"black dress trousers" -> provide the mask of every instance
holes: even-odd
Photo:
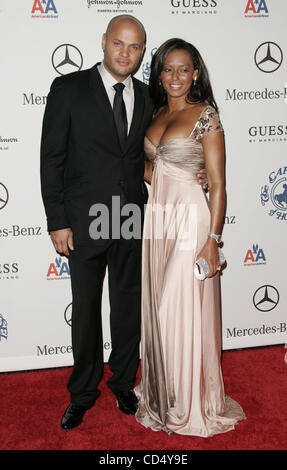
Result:
[[[139,358],[141,302],[141,245],[139,241],[119,239],[111,241],[108,246],[76,246],[69,256],[73,300],[72,321],[72,343],[74,359],[74,367],[68,385],[71,396],[71,402],[88,408],[92,406],[99,395],[98,385],[103,373],[103,345],[101,308],[103,283],[107,267],[108,269],[110,312],[110,325],[112,348],[109,360],[109,366],[113,373],[107,384],[113,392],[134,388]]]

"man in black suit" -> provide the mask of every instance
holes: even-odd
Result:
[[[136,204],[142,216],[148,193],[143,181],[144,170],[144,158],[143,141],[146,129],[152,119],[153,107],[149,101],[148,87],[133,77],[141,62],[145,50],[146,36],[143,25],[136,19],[128,15],[112,18],[102,40],[104,60],[90,69],[55,78],[48,96],[43,123],[41,147],[41,175],[42,193],[51,239],[57,252],[69,256],[73,300],[72,321],[72,344],[74,359],[74,366],[68,385],[71,401],[63,416],[61,424],[63,429],[72,429],[80,424],[86,410],[92,407],[100,393],[97,387],[103,372],[103,351],[101,313],[102,286],[107,266],[109,274],[110,322],[112,347],[109,362],[113,375],[108,381],[109,387],[116,396],[119,409],[126,414],[135,414],[137,407],[137,400],[133,390],[139,358],[141,292],[141,240],[136,238],[126,239],[122,235],[114,240],[110,228],[128,218],[112,212],[113,198],[118,198],[118,209],[128,203]],[[108,235],[98,239],[96,230],[90,230],[94,204],[102,204],[109,209],[108,223],[110,230]]]

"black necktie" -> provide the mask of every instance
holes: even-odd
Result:
[[[114,98],[113,107],[115,121],[122,149],[123,149],[127,136],[127,118],[125,104],[123,98],[123,92],[125,85],[121,83],[117,83],[112,87],[115,89],[116,93]]]

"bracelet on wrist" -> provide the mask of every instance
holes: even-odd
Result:
[[[212,232],[209,232],[208,235],[208,237],[214,238],[216,240],[217,244],[219,244],[221,240],[221,234],[216,234]]]

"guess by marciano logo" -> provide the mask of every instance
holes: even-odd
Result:
[[[268,177],[267,184],[261,187],[261,192],[260,196],[261,200],[261,205],[269,207],[268,215],[277,218],[275,219],[287,221],[287,166],[286,166],[271,172]]]
[[[34,0],[33,2],[32,11],[31,9],[32,18],[58,18],[58,12],[56,8],[55,1],[56,0]]]
[[[248,0],[245,9],[244,14],[246,18],[248,18],[269,17],[269,12],[267,6],[267,1],[265,0]]]
[[[262,143],[287,142],[287,124],[277,124],[275,125],[255,125],[250,127],[248,131],[249,137],[249,143]]]
[[[174,14],[215,14],[218,12],[217,6],[218,8],[218,0],[170,0],[171,6],[172,8],[171,13]]]
[[[19,278],[19,266],[17,262],[0,263],[0,281],[5,280],[18,280]]]

